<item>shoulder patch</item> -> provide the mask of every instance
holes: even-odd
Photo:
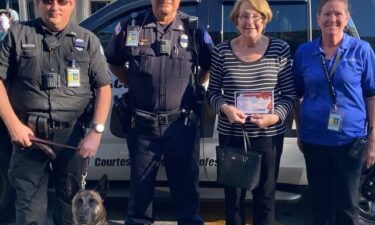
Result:
[[[116,26],[115,28],[115,32],[116,36],[120,33],[122,29],[120,21]]]
[[[213,45],[213,42],[208,32],[206,30],[204,33],[204,43],[208,45]]]

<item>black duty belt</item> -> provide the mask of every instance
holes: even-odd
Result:
[[[138,118],[152,122],[160,124],[168,124],[181,118],[181,112],[180,110],[167,112],[159,113],[152,113],[147,111],[136,109],[135,112],[135,117]]]

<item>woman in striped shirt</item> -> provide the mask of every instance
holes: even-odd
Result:
[[[262,160],[261,177],[259,186],[253,190],[253,225],[269,225],[274,223],[274,203],[275,189],[278,165],[282,150],[285,127],[284,122],[287,116],[292,110],[296,96],[293,81],[289,45],[284,41],[263,35],[266,25],[272,19],[272,12],[266,0],[238,0],[235,4],[230,16],[231,19],[239,31],[239,36],[229,41],[224,41],[216,46],[212,55],[210,82],[207,93],[210,104],[219,115],[219,123],[218,128],[220,145],[243,148],[242,128],[244,127],[250,139],[252,147],[262,154]],[[225,186],[226,225],[245,225],[244,201],[246,190],[238,188]],[[265,113],[255,113],[254,104],[248,104],[247,96],[256,96],[262,93],[273,94],[274,103],[272,109]],[[241,107],[235,105],[236,99],[238,104],[242,96],[243,103]],[[266,111],[267,107],[261,107],[258,111]]]

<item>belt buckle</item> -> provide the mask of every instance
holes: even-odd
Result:
[[[168,124],[169,123],[168,116],[168,115],[163,114],[159,114],[158,116],[158,120],[160,124]]]

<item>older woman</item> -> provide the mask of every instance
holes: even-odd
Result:
[[[295,56],[294,71],[298,96],[303,98],[302,102],[297,104],[297,125],[299,136],[299,145],[305,156],[309,186],[312,196],[313,219],[314,225],[329,225],[333,224],[348,225],[358,224],[358,193],[362,162],[364,156],[368,166],[374,165],[375,159],[375,136],[373,131],[368,138],[368,144],[364,153],[360,152],[356,155],[353,147],[354,143],[367,135],[367,128],[375,126],[375,57],[372,49],[368,43],[351,37],[344,33],[344,29],[348,22],[349,16],[347,0],[322,0],[318,9],[317,20],[321,30],[321,36],[315,40],[299,47]]]
[[[218,128],[220,145],[227,144],[234,147],[243,147],[242,127],[244,127],[250,139],[252,147],[262,154],[262,164],[260,185],[253,192],[253,225],[268,225],[274,222],[274,199],[278,156],[277,152],[281,153],[283,144],[283,134],[285,130],[284,122],[293,107],[295,97],[290,56],[290,50],[288,44],[284,41],[263,35],[267,23],[272,19],[272,12],[266,0],[238,0],[235,4],[230,17],[241,35],[231,40],[223,42],[216,46],[212,56],[210,82],[207,94],[210,104],[219,115],[219,123]],[[246,190],[234,187],[225,187],[226,225],[240,225],[245,224],[244,201]],[[274,93],[274,108],[268,113],[249,113],[254,109],[236,106],[235,101],[240,97],[238,93],[254,95],[262,93]]]

